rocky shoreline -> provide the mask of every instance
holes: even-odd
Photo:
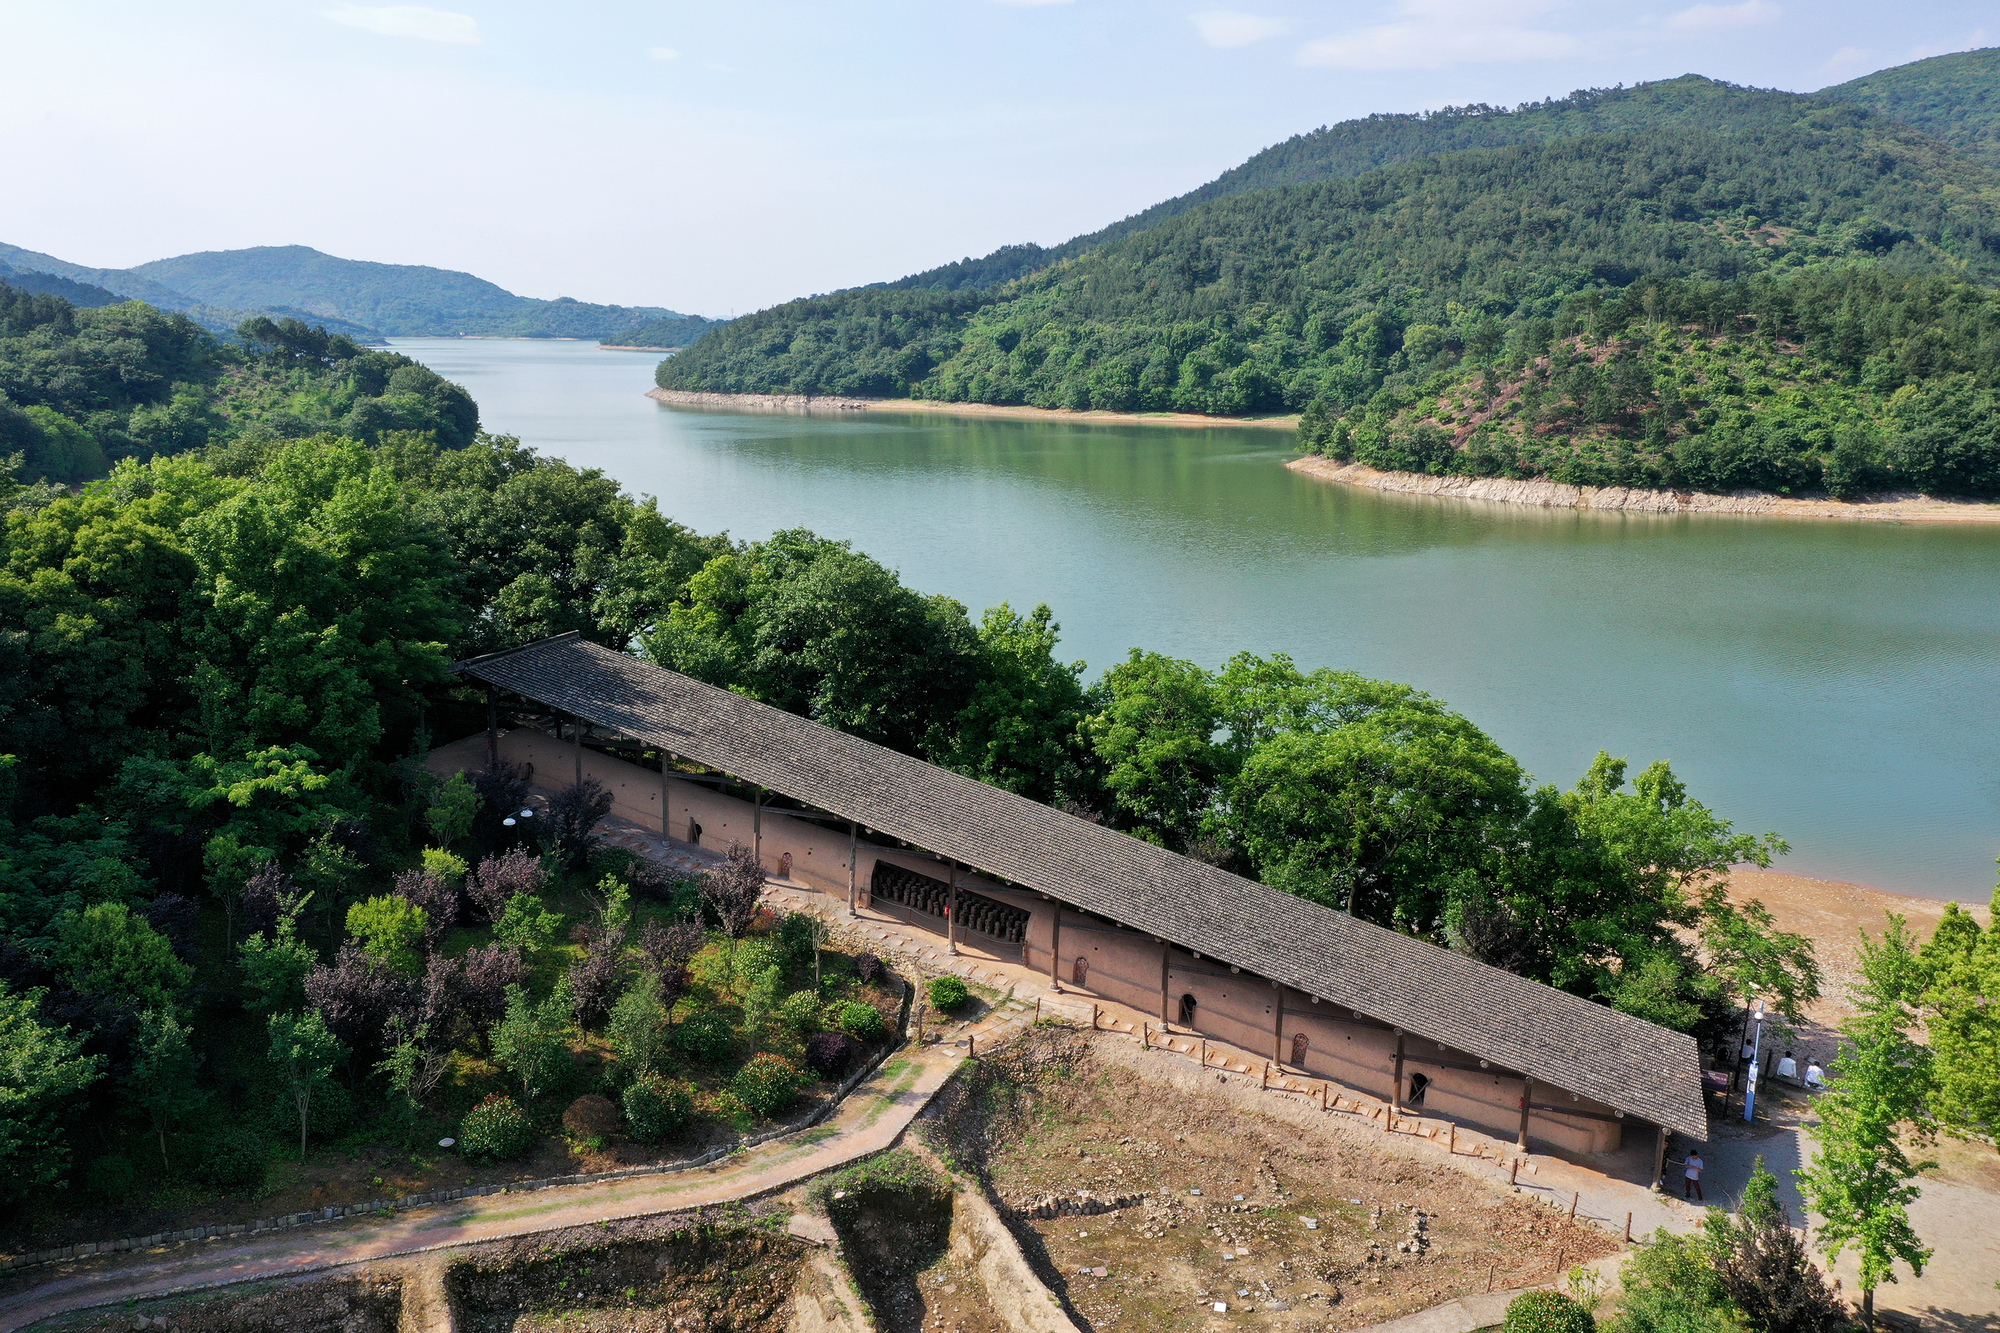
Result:
[[[1911,493],[1876,494],[1851,501],[1786,497],[1747,491],[1725,495],[1640,488],[1579,486],[1549,481],[1431,475],[1380,471],[1361,463],[1345,463],[1318,456],[1303,456],[1285,466],[1316,478],[1392,493],[1542,507],[1668,514],[1697,513],[1887,521],[2000,522],[2000,503],[1939,499]]]
[[[694,407],[793,412],[871,410],[901,412],[932,412],[963,416],[1008,417],[1019,419],[1205,427],[1269,427],[1296,428],[1297,417],[1232,418],[1168,412],[1146,413],[1060,409],[900,398],[866,398],[853,396],[744,394],[655,389],[645,395],[663,404]]]

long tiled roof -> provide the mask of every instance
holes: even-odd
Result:
[[[454,670],[838,815],[917,846],[1429,1039],[1439,1041],[1699,1139],[1707,1135],[1696,1046],[1688,1037],[1160,848],[1011,793],[567,634],[459,664]]]

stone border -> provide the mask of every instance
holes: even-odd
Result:
[[[284,1229],[373,1214],[437,1206],[466,1198],[599,1183],[649,1175],[670,1174],[705,1167],[734,1153],[811,1128],[827,1118],[862,1082],[873,1075],[893,1054],[908,1045],[908,1025],[916,984],[898,975],[904,996],[897,1030],[903,1040],[888,1043],[867,1064],[843,1081],[829,1098],[797,1120],[718,1146],[692,1158],[597,1173],[586,1173],[430,1191],[420,1194],[317,1209],[239,1223],[211,1225],[46,1249],[0,1259],[0,1274],[43,1264],[242,1235],[257,1236]]]

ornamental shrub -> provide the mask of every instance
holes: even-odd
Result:
[[[873,984],[882,978],[885,972],[884,966],[879,957],[870,953],[861,953],[854,958],[854,965],[857,976],[865,984]]]
[[[865,1043],[877,1040],[883,1035],[886,1025],[879,1011],[872,1006],[860,1001],[846,1001],[839,1006],[835,1015],[838,1026],[848,1034]]]
[[[522,1156],[533,1147],[538,1136],[529,1116],[511,1097],[498,1093],[490,1095],[466,1115],[460,1129],[458,1146],[467,1156],[500,1159]]]
[[[844,1076],[851,1066],[857,1049],[853,1040],[842,1032],[821,1032],[810,1037],[805,1041],[804,1060],[806,1067],[827,1081],[836,1081]]]
[[[675,1045],[688,1058],[701,1063],[714,1064],[728,1059],[734,1049],[734,1036],[727,1018],[717,1010],[698,1010],[678,1024],[674,1032]]]
[[[926,987],[931,1006],[942,1012],[952,1012],[964,1005],[970,997],[968,989],[962,980],[955,976],[943,975],[931,979]]]
[[[692,1120],[695,1108],[695,1088],[691,1083],[681,1080],[668,1080],[655,1075],[648,1075],[636,1081],[625,1090],[621,1099],[627,1123],[634,1137],[644,1142],[656,1142],[678,1133]]]
[[[196,1174],[203,1183],[218,1189],[248,1189],[262,1184],[266,1168],[267,1148],[262,1135],[248,1128],[223,1129],[205,1144],[197,1163]]]
[[[760,1053],[739,1070],[731,1082],[730,1090],[746,1108],[763,1118],[772,1118],[792,1103],[807,1080],[803,1071],[781,1057],[770,1053]]]
[[[1595,1333],[1596,1323],[1590,1311],[1571,1297],[1552,1290],[1539,1289],[1526,1292],[1514,1299],[1508,1306],[1503,1323],[1504,1333]]]
[[[821,1002],[817,993],[810,990],[802,990],[789,995],[778,1005],[777,1016],[786,1027],[796,1034],[803,1035],[813,1032],[819,1027]]]

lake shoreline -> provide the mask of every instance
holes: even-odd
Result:
[[[1909,493],[1869,496],[1853,501],[1785,497],[1746,491],[1726,495],[1641,488],[1580,486],[1548,481],[1387,472],[1362,464],[1309,455],[1287,462],[1288,469],[1322,480],[1389,493],[1440,499],[1470,500],[1532,507],[1660,514],[1708,514],[1858,521],[1965,523],[2000,523],[2000,503],[1940,499]]]
[[[877,398],[841,395],[787,395],[714,393],[654,388],[645,395],[664,405],[791,413],[836,413],[860,411],[921,411],[963,416],[1004,417],[1042,421],[1073,421],[1110,424],[1142,424],[1208,428],[1218,427],[1297,428],[1297,414],[1248,418],[1226,418],[1187,413],[1135,413],[1094,410],[1056,409],[896,398]]]

